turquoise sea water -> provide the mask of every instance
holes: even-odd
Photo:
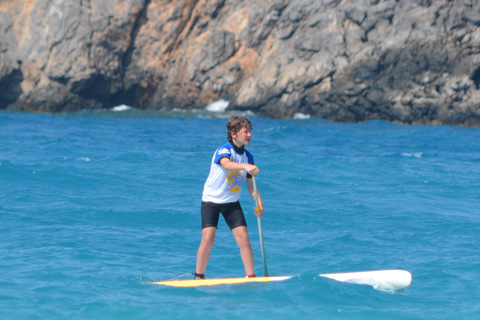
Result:
[[[261,171],[256,179],[265,204],[265,214],[262,220],[269,273],[273,275],[295,275],[291,280],[276,283],[184,289],[156,286],[144,282],[171,278],[194,271],[197,247],[200,239],[200,205],[202,189],[214,149],[224,143],[226,118],[219,115],[169,114],[128,110],[123,112],[100,111],[58,115],[0,112],[0,319],[301,319],[480,319],[480,129],[440,126],[406,126],[381,122],[338,124],[315,119],[299,120],[275,120],[251,116],[254,127],[251,150]],[[413,274],[413,282],[409,288],[395,292],[377,290],[370,286],[337,282],[319,277],[318,273],[381,269],[405,268]],[[225,223],[221,220],[206,277],[244,276],[244,271],[235,242]],[[256,217],[252,214],[254,203],[244,192],[242,199],[254,251],[257,275],[263,274]]]

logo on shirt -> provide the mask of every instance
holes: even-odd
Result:
[[[224,190],[227,190],[233,193],[240,191],[243,184],[243,182],[245,178],[243,174],[239,171],[231,171],[227,176],[225,182],[223,186]]]
[[[219,150],[218,150],[217,154],[219,155],[226,154],[230,154],[230,152],[227,148],[223,148]]]

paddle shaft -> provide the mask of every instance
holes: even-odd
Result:
[[[260,242],[261,246],[261,251],[263,263],[264,271],[264,276],[266,277],[270,276],[268,275],[266,259],[264,242],[263,237],[263,231],[260,217],[257,217],[257,221],[258,225]],[[260,209],[258,202],[258,194],[256,181],[255,176],[252,176],[254,192],[255,206],[255,211],[261,210]]]

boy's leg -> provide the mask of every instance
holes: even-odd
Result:
[[[202,237],[200,245],[197,254],[196,274],[204,274],[207,266],[210,255],[211,250],[215,241],[216,227],[206,227],[202,229]]]
[[[246,226],[239,226],[232,229],[232,232],[238,245],[240,249],[241,257],[244,264],[245,270],[247,275],[255,275],[253,256],[253,252],[249,238]]]

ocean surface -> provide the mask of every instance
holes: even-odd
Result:
[[[120,108],[116,111],[89,111],[55,115],[0,111],[0,319],[480,319],[480,129],[449,126],[409,126],[376,121],[357,124],[332,123],[318,119],[278,120],[249,115],[254,127],[251,146],[247,147],[261,171],[256,179],[266,207],[262,222],[269,275],[294,275],[285,282],[201,288],[175,288],[152,285],[147,282],[178,277],[195,271],[196,253],[201,236],[200,213],[201,194],[214,150],[226,141],[225,125],[229,115],[224,113],[167,113]],[[338,282],[320,277],[318,273],[387,269],[408,269],[414,277],[411,286],[398,292],[371,286]],[[244,277],[244,270],[235,241],[225,222],[221,219],[206,277]],[[256,273],[263,276],[262,260],[253,200],[244,191],[241,200],[246,216],[255,257]]]

